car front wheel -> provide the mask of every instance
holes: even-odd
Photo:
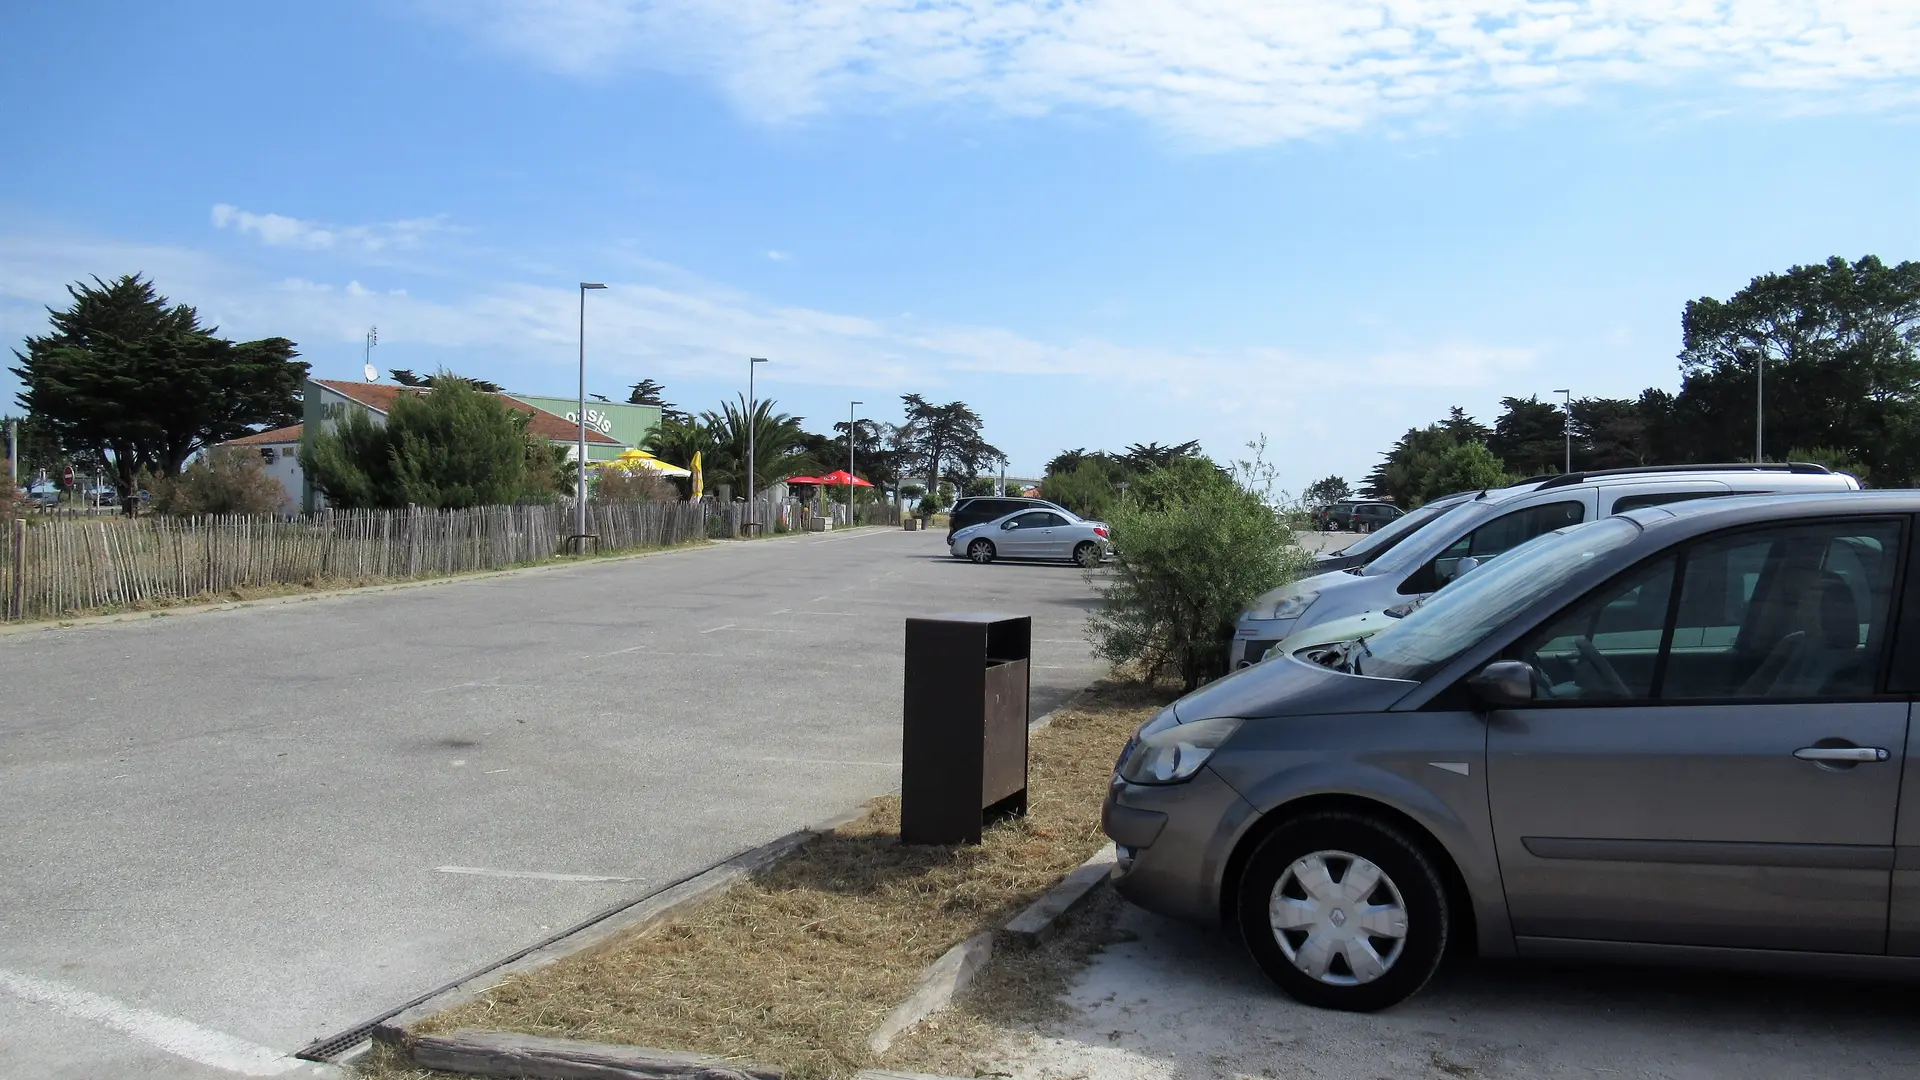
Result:
[[[1319,813],[1288,822],[1264,840],[1249,861],[1241,881],[1237,905],[1244,939],[1255,960],[1284,992],[1308,1005],[1350,1011],[1373,1011],[1393,1006],[1418,991],[1432,976],[1444,955],[1450,927],[1448,900],[1436,866],[1423,850],[1396,827],[1371,818],[1348,813]]]
[[[977,564],[984,565],[992,562],[996,556],[995,547],[991,541],[984,539],[976,539],[969,544],[967,550],[968,559]]]

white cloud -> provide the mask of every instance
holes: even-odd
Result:
[[[1216,145],[1254,145],[1414,116],[1428,124],[1472,105],[1571,102],[1609,87],[1655,86],[1707,99],[1766,91],[1793,108],[1870,107],[1914,99],[1920,68],[1920,4],[1873,0],[938,0],[432,0],[439,11],[501,47],[561,73],[595,76],[634,66],[698,75],[715,81],[750,115],[776,122],[832,108],[879,108],[928,102],[967,101],[1019,116],[1080,107],[1133,113],[1185,138]]]
[[[1203,349],[1122,343],[1095,338],[1048,342],[1002,327],[938,322],[905,314],[880,317],[780,304],[674,272],[658,274],[673,284],[614,278],[587,303],[588,342],[596,370],[612,376],[710,380],[738,369],[746,356],[770,356],[777,362],[762,378],[791,387],[858,387],[871,401],[911,390],[1007,409],[1014,400],[1057,402],[1044,430],[1015,427],[999,438],[1005,444],[1097,441],[1112,409],[1150,406],[1154,423],[1206,436],[1209,449],[1227,455],[1258,431],[1287,432],[1285,450],[1300,469],[1324,475],[1330,459],[1367,460],[1409,423],[1428,423],[1449,400],[1472,400],[1527,381],[1543,353],[1531,348],[1446,340],[1417,347],[1327,355],[1267,346]],[[360,344],[369,325],[381,327],[381,355],[397,366],[447,364],[518,387],[570,385],[579,325],[578,291],[506,279],[454,287],[438,278],[439,298],[421,297],[364,275],[339,283],[271,273],[247,263],[180,248],[0,230],[0,335],[15,340],[45,330],[45,306],[65,303],[65,285],[95,268],[140,268],[176,300],[196,304],[204,321],[235,337],[287,336],[326,373],[358,372]],[[1357,418],[1351,409],[1356,388],[1364,388],[1368,406]],[[1420,327],[1402,328],[1415,341]]]
[[[784,262],[791,260],[791,255],[785,252],[777,250],[769,250],[764,254],[769,261]]]
[[[327,225],[273,213],[254,213],[222,202],[211,208],[211,222],[217,228],[255,236],[267,246],[311,250],[341,250],[372,254],[388,250],[409,250],[417,248],[426,237],[450,230],[444,217],[409,219],[384,224],[341,226]]]

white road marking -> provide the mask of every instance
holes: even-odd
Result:
[[[571,874],[531,871],[518,871],[484,868],[449,866],[434,867],[435,872],[491,877],[569,882],[598,883],[624,883],[639,880],[631,877]]]
[[[503,767],[502,769],[486,770],[485,774],[490,775],[504,773],[512,770]]]
[[[710,630],[701,631],[702,634],[708,634],[727,629],[733,628],[735,624],[726,624],[721,626],[709,629]]]
[[[764,757],[756,760],[767,763],[802,765],[823,765],[897,768],[902,764],[896,761],[870,761],[823,759],[805,759],[770,757]]]
[[[748,627],[742,628],[744,632],[761,632],[784,633],[799,633],[799,630],[788,628],[763,628]]]
[[[210,1067],[249,1076],[275,1076],[303,1067],[307,1064],[278,1051],[221,1033],[184,1020],[143,1009],[100,995],[10,971],[0,970],[0,989],[65,1015],[105,1026],[168,1053]]]
[[[858,613],[848,612],[822,611],[798,611],[792,613],[797,615],[810,616],[822,616],[853,617]]]
[[[827,596],[822,596],[816,597],[809,601],[810,603],[817,602],[821,602],[829,598]]]

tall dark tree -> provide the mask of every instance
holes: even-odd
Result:
[[[300,419],[299,395],[308,367],[285,337],[238,343],[217,336],[217,328],[201,326],[194,307],[172,303],[139,274],[67,287],[72,303],[65,311],[49,310],[51,333],[28,338],[20,366],[10,369],[25,386],[18,403],[48,426],[65,454],[89,453],[109,462],[109,474],[129,513],[138,501],[130,499],[142,470],[171,478],[199,449],[266,427],[290,425]]]
[[[1522,476],[1560,473],[1565,465],[1567,422],[1561,408],[1550,402],[1541,402],[1535,395],[1524,398],[1509,396],[1502,399],[1503,413],[1497,418],[1487,446],[1511,473]]]
[[[1162,446],[1156,442],[1128,445],[1121,456],[1121,460],[1130,472],[1141,475],[1170,466],[1176,459],[1197,456],[1201,447],[1197,440],[1171,446]]]
[[[1063,451],[1046,463],[1045,470],[1046,475],[1073,473],[1088,456],[1087,450],[1083,447]]]
[[[1649,464],[1656,460],[1649,438],[1649,420],[1638,401],[1629,399],[1583,398],[1572,402],[1571,410],[1574,436],[1574,464],[1576,469],[1605,469]]]
[[[1360,493],[1364,498],[1390,501],[1403,508],[1410,509],[1425,501],[1432,476],[1436,473],[1447,453],[1460,444],[1437,422],[1424,428],[1409,429],[1383,457],[1361,485]]]
[[[1331,475],[1309,485],[1302,494],[1302,501],[1305,505],[1316,509],[1350,498],[1353,490],[1345,479],[1336,475]]]
[[[906,411],[905,423],[901,427],[901,446],[909,455],[919,475],[926,477],[928,489],[933,490],[943,478],[958,490],[984,471],[1002,465],[1008,459],[1001,451],[985,441],[981,433],[983,422],[977,413],[963,402],[955,401],[940,405],[933,404],[917,393],[902,396]]]
[[[1674,410],[1690,439],[1686,450],[1697,459],[1745,459],[1753,457],[1757,374],[1764,374],[1765,456],[1779,460],[1792,447],[1825,447],[1867,464],[1881,483],[1906,484],[1920,474],[1920,282],[1920,262],[1907,261],[1891,266],[1870,255],[1851,263],[1839,257],[1759,277],[1724,302],[1707,296],[1688,303],[1683,313],[1682,386]]]
[[[1437,425],[1448,434],[1458,444],[1477,443],[1488,443],[1493,437],[1494,432],[1468,414],[1462,406],[1454,405],[1450,409],[1448,418]]]
[[[422,376],[409,369],[391,369],[390,374],[396,383],[403,386],[415,388],[430,388],[435,385],[436,379],[452,379],[462,381],[484,392],[493,393],[503,393],[503,387],[499,384],[486,380],[444,372]]]

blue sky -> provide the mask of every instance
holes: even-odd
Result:
[[[1920,8],[1858,0],[1293,0],[970,0],[869,4],[821,0],[417,0],[286,5],[196,0],[168,5],[72,0],[0,11],[0,336],[17,346],[74,279],[142,271],[235,336],[289,336],[321,377],[358,378],[365,328],[379,324],[378,367],[451,368],[532,392],[573,392],[578,280],[608,282],[588,303],[589,389],[617,397],[638,377],[658,378],[682,407],[706,408],[744,388],[747,355],[769,356],[761,391],[821,430],[863,398],[863,415],[897,420],[902,392],[973,403],[1018,473],[1033,473],[1060,448],[1195,439],[1223,460],[1263,433],[1285,488],[1334,472],[1358,479],[1399,432],[1459,404],[1490,421],[1503,394],[1632,395],[1645,385],[1677,386],[1678,313],[1689,297],[1730,294],[1756,274],[1834,255],[1920,256]]]

